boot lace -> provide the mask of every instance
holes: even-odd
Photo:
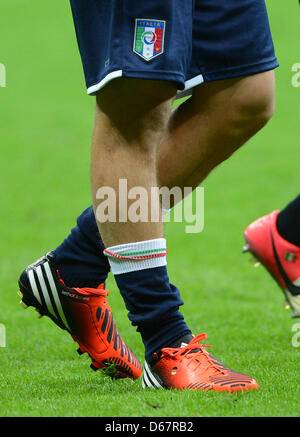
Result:
[[[204,364],[204,371],[210,368],[213,374],[224,374],[227,369],[222,363],[218,362],[215,358],[203,349],[211,346],[212,345],[200,344],[199,343],[207,338],[207,334],[203,333],[194,337],[189,344],[183,347],[175,348],[164,348],[161,350],[162,354],[160,358],[167,357],[175,361],[180,362],[184,359],[193,360],[196,366],[197,367]]]

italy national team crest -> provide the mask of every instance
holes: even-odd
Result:
[[[164,52],[164,42],[165,34],[166,22],[162,20],[146,19],[136,19],[135,24],[135,31],[133,51],[147,61],[149,61],[154,58],[160,55]]]

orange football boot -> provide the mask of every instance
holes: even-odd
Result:
[[[145,361],[143,379],[142,384],[144,388],[148,387],[155,388],[170,388],[194,390],[215,391],[221,391],[232,392],[254,390],[258,389],[258,384],[254,379],[244,374],[231,370],[206,351],[204,348],[212,346],[200,344],[198,343],[206,339],[206,334],[201,334],[194,337],[189,344],[178,348],[163,348],[156,364],[152,367]]]
[[[104,289],[104,283],[96,289],[90,288],[68,288],[60,278],[55,265],[55,256],[51,252],[27,268],[20,277],[19,282],[21,300],[20,304],[25,308],[32,306],[36,308],[40,317],[44,315],[48,316],[56,325],[70,333],[79,346],[78,354],[88,353],[92,360],[91,369],[96,370],[103,368],[109,368],[109,376],[114,377],[128,378],[136,379],[142,374],[142,365],[134,354],[125,343],[119,334],[109,305],[107,301],[108,291]]]

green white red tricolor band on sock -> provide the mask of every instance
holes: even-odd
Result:
[[[166,256],[168,252],[163,249],[158,249],[150,251],[151,252],[156,252],[154,253],[150,253],[147,251],[143,251],[131,253],[123,254],[125,255],[120,255],[116,253],[114,253],[107,249],[104,249],[104,254],[108,257],[116,258],[126,260],[138,260],[154,258]]]
[[[166,259],[167,251],[165,238],[157,239],[125,244],[106,248],[103,253],[108,257],[113,274],[122,274],[134,271],[164,266],[167,264]]]

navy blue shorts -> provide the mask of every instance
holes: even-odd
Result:
[[[274,69],[278,66],[271,35],[266,7],[264,0],[70,0],[73,14],[78,43],[84,69],[88,94],[94,94],[112,79],[119,77],[166,80],[176,82],[179,90],[188,90],[203,82],[239,77]]]

